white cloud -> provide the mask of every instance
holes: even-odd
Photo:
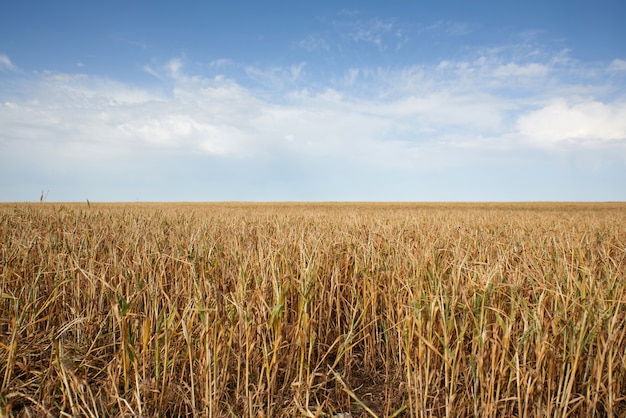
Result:
[[[272,67],[268,69],[264,69],[252,66],[245,67],[246,74],[252,79],[268,87],[275,88],[281,88],[287,85],[295,83],[303,76],[304,72],[305,63],[301,62],[301,63],[288,66],[280,66]]]
[[[158,119],[152,116],[139,119],[135,119],[116,126],[130,142],[140,140],[151,146],[183,149],[183,153],[195,150],[200,150],[208,154],[219,155],[226,155],[235,153],[240,151],[239,144],[246,136],[236,128],[231,126],[221,126],[216,123],[210,123],[206,121],[199,121],[186,114],[163,115]]]
[[[368,44],[383,52],[388,49],[400,50],[402,46],[409,41],[409,33],[396,19],[376,17],[365,19],[359,18],[359,13],[344,13],[340,15],[348,19],[332,21],[332,30],[321,33],[312,33],[297,41],[294,45],[309,52],[329,52],[334,49],[342,51],[346,48],[353,48],[355,43]]]
[[[395,19],[375,17],[368,19],[361,19],[351,16],[349,20],[339,20],[333,22],[333,28],[341,39],[356,43],[361,43],[370,44],[376,47],[380,52],[390,48],[397,50],[409,40],[409,36],[400,24]],[[317,48],[318,44],[328,47],[330,42],[316,34],[311,37],[305,38],[304,43],[301,42],[300,46],[308,50],[323,49]]]
[[[496,67],[493,71],[493,76],[500,78],[525,77],[543,77],[547,75],[549,71],[549,67],[543,64],[535,63],[531,63],[522,65],[512,62]]]
[[[234,65],[234,63],[231,59],[222,58],[220,59],[214,60],[210,62],[210,66],[220,68]]]
[[[4,54],[0,54],[0,71],[15,71],[18,69],[17,68],[12,62],[8,56]]]
[[[146,50],[148,47],[147,43],[141,40],[130,39],[120,35],[113,35],[112,38],[116,41],[135,47],[137,47],[141,49]]]
[[[357,80],[359,76],[359,69],[358,69],[353,68],[348,70],[345,76],[345,83],[350,86],[354,85]]]
[[[393,33],[394,25],[391,20],[384,20],[379,18],[375,18],[365,22],[359,21],[355,22],[353,30],[350,34],[353,40],[357,42],[362,41],[374,43],[377,47],[382,47],[383,37],[389,33]]]
[[[540,62],[522,62],[511,60],[498,56],[494,56],[492,51],[489,55],[480,55],[472,60],[441,60],[434,69],[444,79],[456,79],[458,87],[476,90],[480,89],[485,90],[504,87],[508,89],[523,89],[527,91],[531,91],[538,86],[543,84],[540,82],[548,77],[552,69],[550,63]]]
[[[38,92],[40,97],[48,99],[50,104],[55,103],[76,106],[82,102],[84,106],[89,102],[97,101],[99,106],[119,104],[137,104],[162,99],[160,96],[145,90],[127,85],[121,82],[105,78],[93,77],[86,74],[70,74],[45,72],[40,75],[40,82],[37,87],[40,91]]]
[[[445,20],[440,20],[432,24],[424,25],[420,28],[420,32],[439,32],[445,34],[449,36],[462,36],[467,35],[473,31],[472,25],[466,22],[462,22]]]
[[[149,74],[160,80],[162,80],[163,79],[161,74],[150,66],[149,65],[146,65],[143,67],[144,71],[145,71]]]
[[[310,52],[323,51],[329,51],[330,47],[329,43],[323,36],[315,34],[309,34],[303,39],[295,43],[296,46],[304,49]]]
[[[181,74],[180,71],[182,67],[182,60],[179,58],[174,58],[167,63],[166,67],[168,71],[170,76],[174,78],[178,78]]]
[[[506,109],[502,107],[498,100],[487,95],[477,93],[470,95],[454,95],[444,91],[422,96],[410,96],[388,102],[378,107],[378,112],[390,118],[402,120],[406,123],[411,122],[421,130],[425,129],[439,131],[461,128],[469,132],[492,132],[500,130],[503,113]]]
[[[237,69],[230,75],[189,74],[183,57],[146,69],[161,79],[156,91],[86,74],[37,73],[36,82],[24,80],[20,97],[0,97],[0,146],[4,147],[0,162],[19,161],[25,154],[60,169],[82,164],[112,164],[122,157],[135,161],[162,155],[185,158],[210,158],[212,162],[238,160],[249,166],[264,160],[279,170],[287,164],[304,167],[312,161],[332,161],[346,167],[366,167],[366,171],[392,169],[408,175],[418,170],[492,162],[499,165],[518,158],[519,152],[541,152],[547,143],[554,149],[579,147],[582,155],[594,143],[623,152],[626,133],[626,99],[596,99],[591,91],[580,92],[587,86],[599,86],[603,82],[593,79],[574,83],[562,81],[553,85],[550,59],[525,62],[483,53],[471,58],[443,60],[437,64],[396,67],[352,67],[337,74],[335,79],[311,81],[313,72],[303,62],[264,69],[230,62],[215,62],[204,68],[225,73],[225,66]],[[517,90],[514,95],[499,90],[510,85]]]
[[[626,60],[618,59],[614,59],[609,66],[609,70],[612,71],[626,71]]]
[[[562,141],[572,141],[590,144],[596,144],[609,141],[626,141],[626,102],[609,104],[591,100],[570,104],[564,99],[557,99],[539,109],[519,117],[517,124],[518,130],[527,140],[550,146]]]

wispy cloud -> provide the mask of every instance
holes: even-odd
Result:
[[[17,68],[6,54],[0,54],[0,71],[15,71],[18,69]]]
[[[362,41],[374,43],[379,48],[383,47],[383,37],[385,37],[393,31],[394,27],[393,21],[388,19],[384,20],[379,18],[375,18],[367,21],[356,21],[351,24],[351,31],[349,35],[354,41],[358,42]]]
[[[345,34],[348,38],[357,43],[362,42],[369,43],[375,45],[378,49],[383,50],[390,47],[397,49],[400,45],[408,40],[407,36],[398,24],[396,19],[375,17],[368,19],[359,19],[344,21],[336,21],[335,26],[339,31]]]
[[[449,36],[464,36],[470,34],[474,30],[476,25],[471,24],[467,22],[463,22],[446,20],[440,20],[430,24],[423,24],[419,25],[419,32],[432,32]]]
[[[235,64],[231,59],[225,58],[219,58],[221,59],[217,59],[210,62],[209,65],[214,68],[222,68],[230,66],[232,66]]]
[[[300,79],[304,73],[305,63],[301,62],[301,63],[290,65],[285,67],[281,66],[276,66],[268,68],[261,68],[254,66],[246,66],[245,71],[248,77],[266,87],[273,88],[283,88],[292,85]]]
[[[111,37],[116,41],[133,47],[135,47],[144,50],[148,49],[148,44],[144,41],[142,40],[132,39],[129,37],[124,36],[119,34],[116,34]]]
[[[327,41],[323,35],[317,34],[308,34],[305,38],[295,42],[295,46],[306,50],[309,52],[325,51],[329,51],[331,49],[329,41]]]
[[[369,45],[380,51],[391,50],[399,50],[409,39],[409,33],[397,19],[376,17],[368,18],[362,18],[358,12],[347,13],[341,13],[341,19],[332,20],[326,32],[310,34],[293,44],[297,47],[312,52],[327,52],[335,49],[350,48],[350,45],[359,44]]]
[[[171,60],[166,64],[166,68],[170,76],[174,78],[178,78],[180,76],[181,72],[182,65],[182,60],[179,58],[175,58]]]

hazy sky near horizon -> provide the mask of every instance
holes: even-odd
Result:
[[[0,2],[0,201],[38,201],[43,189],[49,201],[256,201],[425,201],[626,200],[626,2],[620,0],[438,1],[106,1],[5,1]]]

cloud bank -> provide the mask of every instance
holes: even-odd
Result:
[[[166,188],[184,181],[207,190],[203,193],[184,192],[172,199],[281,199],[366,200],[373,187],[375,200],[447,199],[469,200],[464,193],[454,195],[436,191],[438,180],[433,181],[423,196],[410,185],[424,185],[429,177],[445,177],[442,188],[465,168],[495,170],[516,167],[522,172],[538,162],[568,161],[591,166],[612,165],[623,171],[626,160],[626,97],[615,96],[613,83],[624,83],[624,60],[617,59],[603,66],[584,65],[568,57],[568,52],[521,54],[507,50],[477,50],[461,59],[448,59],[424,65],[347,67],[329,78],[321,76],[304,61],[264,67],[223,60],[207,64],[203,72],[193,71],[182,56],[145,67],[146,76],[159,81],[149,87],[89,74],[41,71],[12,80],[14,93],[0,92],[0,138],[2,174],[60,179],[84,175],[100,185],[110,170],[135,185],[130,194],[156,183]],[[392,21],[378,20],[348,28],[355,42],[369,42],[382,49],[385,37],[401,38]],[[0,71],[15,71],[16,67],[8,56],[0,54]],[[325,43],[307,37],[302,48],[324,48]],[[232,184],[244,184],[241,194],[227,192]],[[468,194],[481,201],[491,195]],[[80,192],[88,187],[74,180]],[[127,193],[117,199],[129,199]],[[476,174],[483,181],[486,174]]]

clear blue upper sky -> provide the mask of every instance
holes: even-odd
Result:
[[[113,1],[7,1],[0,2],[0,201],[38,200],[43,189],[51,201],[104,200],[110,201],[301,200],[626,200],[626,2],[622,1],[256,1],[203,2]]]

